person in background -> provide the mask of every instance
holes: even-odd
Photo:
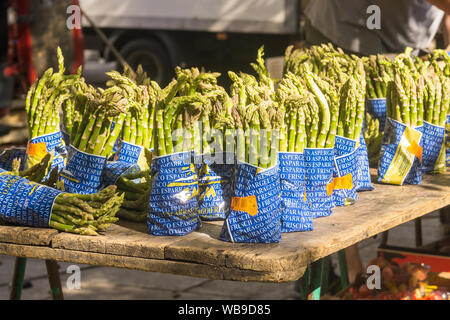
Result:
[[[414,48],[415,55],[422,51],[426,51],[438,30],[445,12],[450,14],[450,0],[398,0],[394,1],[382,0],[311,0],[305,11],[306,20],[305,25],[305,40],[308,45],[330,42],[350,52],[362,55],[368,55],[382,53],[400,53],[408,46]],[[374,13],[367,10],[372,5],[379,7],[380,29],[369,29],[367,24],[369,17]]]
[[[443,19],[443,36],[444,44],[446,48],[447,51],[450,52],[450,15],[448,14],[446,14]]]
[[[437,32],[445,15],[444,26],[447,46],[450,42],[450,0],[398,0],[394,1],[382,0],[310,0],[303,11],[306,17],[304,32],[306,46],[317,45],[330,42],[350,53],[361,55],[400,53],[408,46],[414,49],[413,53],[426,52]],[[360,258],[357,245],[356,244],[345,249],[349,281],[353,282],[358,274],[364,270]],[[367,9],[374,4],[379,7],[380,29],[369,29],[367,22],[369,18],[374,12]]]

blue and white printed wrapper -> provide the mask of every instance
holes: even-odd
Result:
[[[13,148],[9,149],[4,149],[0,154],[0,168],[10,172],[13,168],[12,167],[12,163],[14,159],[20,159],[20,164],[19,171],[23,171],[25,168],[27,156],[25,148]]]
[[[48,152],[53,154],[53,160],[50,169],[50,171],[57,167],[59,171],[65,168],[67,157],[67,150],[63,138],[61,131],[57,131],[57,132],[36,137],[30,140],[27,145],[27,162],[26,167],[30,167],[40,162]]]
[[[334,148],[304,148],[305,166],[306,209],[312,217],[313,219],[328,216],[332,214],[333,201],[329,187],[332,183],[334,163]]]
[[[130,164],[125,162],[119,161],[107,161],[101,175],[101,181],[100,190],[110,185],[115,185],[119,177],[129,174],[139,172],[142,170],[137,164]],[[135,182],[140,183],[140,179]]]
[[[121,176],[149,169],[145,155],[144,147],[120,140],[118,144],[117,152],[115,153],[113,161],[107,161],[101,179],[102,188],[116,183],[117,179]],[[140,178],[137,182],[135,183],[140,183]]]
[[[340,136],[335,136],[334,157],[334,163],[332,189],[333,206],[344,206],[352,204],[357,201],[357,195],[355,186],[357,177],[357,156],[358,152],[357,143],[355,140],[350,139]]]
[[[369,161],[368,156],[368,152],[363,133],[364,129],[360,135],[359,146],[357,147],[356,162],[356,171],[355,188],[357,192],[366,191],[370,191],[374,190],[371,180]]]
[[[62,138],[66,146],[70,145],[70,135],[63,129],[61,129]]]
[[[411,128],[400,122],[389,118],[387,118],[380,155],[380,164],[378,170],[378,182],[397,185],[412,184],[420,184],[422,177],[422,164],[423,126],[415,128]]]
[[[224,241],[250,243],[275,243],[281,241],[281,219],[280,196],[280,187],[279,170],[278,165],[263,170],[247,163],[237,163],[237,179],[231,206],[231,210],[229,214],[226,218],[219,238]]]
[[[386,98],[380,98],[376,99],[367,99],[366,102],[366,109],[371,116],[379,120],[379,130],[380,132],[384,131],[387,116],[387,109]]]
[[[312,216],[309,211],[305,210],[305,172],[304,153],[285,152],[279,152],[278,154],[281,195],[281,206],[282,210],[281,221],[281,229],[282,233],[302,231],[309,231],[313,230]]]
[[[62,192],[52,188],[34,183],[24,178],[10,174],[4,170],[0,168],[0,218],[7,222],[26,226],[39,227],[49,227],[51,213],[55,198]]]
[[[449,166],[450,166],[450,115],[447,115],[446,120],[446,165]]]
[[[199,201],[199,215],[202,220],[224,220],[229,212],[231,204],[231,198],[233,194],[233,187],[234,183],[236,166],[234,153],[229,153],[222,152],[209,155],[203,155],[195,156],[195,160],[198,170],[199,192],[198,203]]]
[[[201,221],[198,215],[198,179],[193,161],[191,152],[182,152],[154,158],[152,161],[152,185],[149,203],[147,224],[149,234],[160,236],[178,236],[185,235],[195,230],[201,226]]]
[[[445,172],[446,168],[445,149],[445,128],[423,121],[423,139],[422,170],[424,173],[428,173],[432,172],[434,173]]]
[[[69,154],[66,168],[60,172],[59,180],[57,184],[58,189],[72,193],[89,194],[96,193],[100,189],[102,173],[106,163],[106,157],[86,153],[81,151],[70,145],[68,154]]]
[[[119,146],[120,138],[117,138],[117,139],[114,145],[112,150],[112,154],[113,154],[110,159],[115,157],[115,155],[118,150]],[[111,123],[110,130],[111,132],[114,128],[116,123],[114,122],[116,121],[112,121]]]
[[[149,169],[145,155],[145,148],[142,146],[134,144],[121,140],[118,144],[118,148],[114,158],[116,161],[120,161],[126,163],[133,164],[137,164],[143,170]]]

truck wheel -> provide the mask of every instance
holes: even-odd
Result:
[[[144,70],[151,79],[163,85],[169,80],[171,72],[171,64],[166,50],[162,45],[155,41],[142,39],[136,39],[138,40],[133,40],[122,47],[121,52],[123,57],[135,71],[137,67],[140,63]]]

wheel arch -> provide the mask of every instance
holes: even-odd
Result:
[[[138,39],[151,40],[159,42],[167,51],[169,60],[172,68],[176,66],[180,58],[178,53],[179,51],[175,42],[172,38],[167,32],[163,31],[153,30],[155,31],[143,30],[114,30],[109,37],[110,42],[115,46],[119,52],[127,43]],[[111,50],[106,45],[102,55],[106,60],[116,60]]]

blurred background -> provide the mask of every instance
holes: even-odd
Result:
[[[285,49],[289,44],[300,48],[304,42],[304,11],[311,0],[79,0],[1,0],[0,8],[0,148],[25,145],[28,138],[25,110],[25,96],[29,87],[50,66],[57,67],[56,47],[60,45],[65,59],[66,69],[74,73],[79,66],[83,66],[83,75],[90,84],[103,87],[107,79],[105,72],[115,69],[121,71],[122,67],[120,60],[126,61],[134,70],[140,63],[150,77],[161,85],[167,84],[174,74],[174,67],[203,67],[206,71],[222,72],[221,85],[228,86],[226,72],[230,70],[235,71],[252,72],[249,63],[255,60],[258,48],[264,44],[266,62],[273,77],[279,78]],[[241,283],[217,281],[157,274],[145,274],[148,283],[160,280],[161,286],[141,282],[143,273],[104,268],[100,271],[110,275],[106,282],[94,283],[92,288],[74,294],[73,298],[110,298],[106,290],[99,296],[99,289],[117,289],[132,288],[124,293],[126,297],[187,298],[210,297],[219,299],[226,298],[292,298],[293,290],[286,294],[286,287],[293,288],[294,284],[249,284],[244,291]],[[39,289],[47,286],[41,260],[30,263],[35,291],[30,289],[28,298],[43,298]],[[370,259],[380,239],[369,239],[359,246],[363,264]],[[413,243],[412,223],[397,228],[398,241]],[[442,26],[430,45],[430,49],[447,46]],[[430,232],[423,232],[428,237],[438,236],[431,231],[438,226],[438,215],[434,214],[427,219]],[[13,258],[4,256],[0,258],[5,270],[11,270]],[[0,287],[6,288],[10,271],[0,274]],[[99,279],[96,269],[84,265],[84,270],[92,270],[92,278]],[[75,23],[80,22],[80,28],[69,28]],[[135,292],[136,284],[140,284],[142,288]]]
[[[120,58],[134,68],[141,64],[152,79],[163,85],[168,83],[173,76],[175,66],[188,67],[195,66],[222,73],[221,84],[228,87],[227,70],[251,72],[249,63],[255,59],[258,47],[265,45],[265,57],[282,56],[286,47],[291,44],[300,46],[302,26],[302,10],[308,1],[292,0],[222,0],[218,1],[202,0],[110,0],[106,1],[84,0],[6,0],[1,2],[1,25],[0,90],[0,145],[16,145],[26,142],[25,124],[19,114],[24,108],[24,96],[31,84],[50,66],[57,67],[56,49],[58,45],[62,48],[67,70],[75,72],[79,65],[83,66],[83,75],[89,83],[101,86],[106,82],[105,72],[114,69],[121,70]],[[81,14],[81,28],[68,28],[77,22],[77,14]],[[73,6],[78,6],[82,11],[75,10]]]

